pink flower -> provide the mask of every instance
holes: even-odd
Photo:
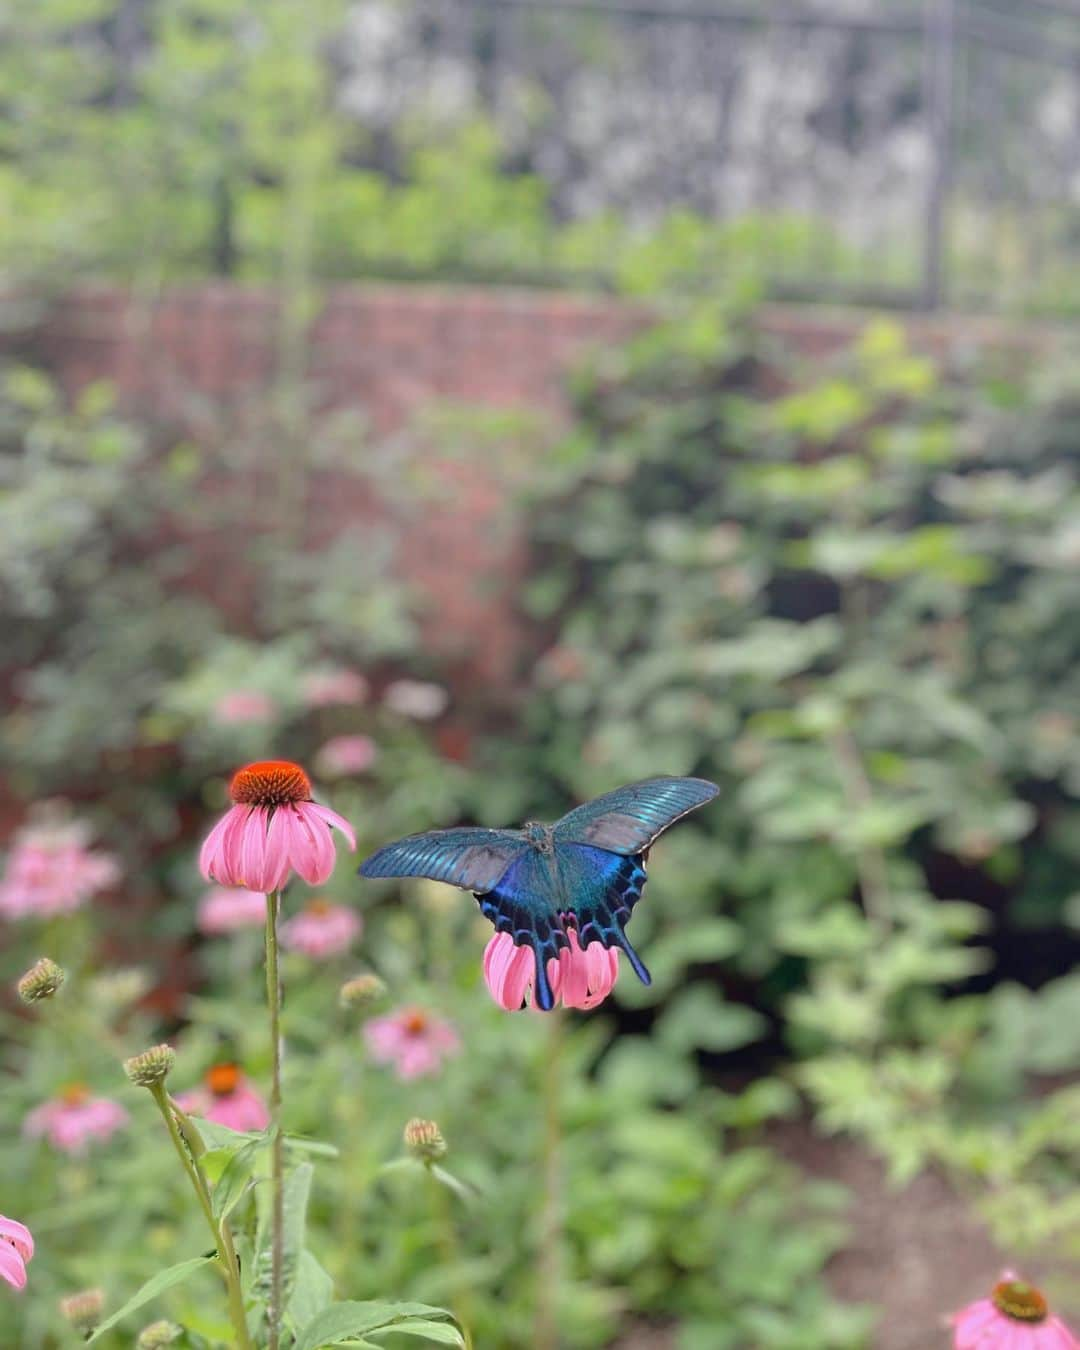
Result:
[[[211,830],[200,851],[200,868],[205,878],[227,886],[238,886],[265,893],[280,890],[294,871],[311,885],[321,885],[331,877],[337,859],[330,828],[339,828],[354,851],[356,844],[352,828],[342,816],[311,800],[311,783],[301,767],[288,761],[265,761],[248,765],[236,772],[229,787],[233,805]]]
[[[315,763],[320,775],[330,779],[364,772],[373,765],[378,756],[378,750],[374,741],[366,735],[358,734],[332,738],[317,751]]]
[[[44,1103],[29,1113],[24,1122],[24,1133],[29,1137],[46,1137],[55,1149],[70,1154],[83,1154],[91,1141],[105,1141],[126,1124],[129,1118],[126,1109],[108,1098],[93,1098],[83,1084],[72,1084],[58,1097]]]
[[[547,972],[556,1004],[586,1010],[596,1007],[609,995],[617,979],[619,967],[617,949],[605,949],[599,942],[591,942],[582,950],[576,931],[571,926],[567,930],[570,946],[559,951],[558,960],[548,960]],[[536,960],[529,946],[516,946],[509,933],[497,933],[488,941],[483,960],[484,976],[493,999],[506,1010],[515,1011],[523,1006],[534,982]]]
[[[233,933],[244,929],[261,927],[265,924],[267,912],[264,893],[233,887],[213,887],[205,893],[199,904],[197,921],[199,929],[204,935],[211,936]]]
[[[437,684],[409,679],[401,679],[391,683],[386,689],[383,697],[385,705],[393,711],[403,716],[422,721],[432,720],[440,716],[449,704],[449,694],[443,687]]]
[[[265,1102],[250,1084],[238,1066],[232,1063],[221,1063],[213,1066],[206,1072],[202,1086],[177,1097],[177,1105],[184,1111],[241,1132],[262,1131],[269,1124],[270,1116]]]
[[[1079,1343],[1064,1322],[1050,1314],[1046,1299],[1035,1287],[1020,1280],[1014,1271],[1005,1270],[988,1297],[972,1303],[953,1316],[954,1350],[1077,1350]]]
[[[115,884],[121,873],[114,857],[87,849],[88,831],[82,823],[69,823],[28,826],[16,836],[0,891],[0,914],[11,920],[30,916],[49,917],[74,911],[99,892]]]
[[[26,1266],[34,1255],[34,1243],[31,1233],[23,1224],[0,1215],[0,1276],[17,1290],[22,1290],[27,1283]]]
[[[313,900],[299,914],[285,922],[281,928],[281,941],[287,949],[299,952],[314,960],[323,960],[344,953],[359,936],[362,930],[362,921],[359,915],[350,908],[320,900]]]
[[[277,712],[277,705],[271,697],[261,691],[253,689],[236,689],[226,693],[219,698],[213,709],[213,718],[219,725],[242,725],[270,722]]]
[[[392,1064],[399,1078],[407,1080],[434,1074],[440,1070],[444,1057],[457,1053],[460,1048],[459,1038],[451,1025],[420,1008],[409,1007],[386,1016],[370,1020],[365,1027],[365,1036],[369,1052],[377,1063]]]
[[[341,667],[331,667],[312,672],[303,679],[301,690],[305,703],[312,708],[362,703],[366,697],[368,690],[367,680],[357,672]]]

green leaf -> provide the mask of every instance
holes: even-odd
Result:
[[[736,1049],[757,1039],[766,1032],[768,1024],[760,1013],[744,1005],[725,1002],[716,991],[706,985],[696,985],[674,998],[658,1024],[658,1039],[671,1052],[688,1052],[699,1047],[719,1053]]]
[[[97,1340],[120,1321],[146,1304],[168,1289],[184,1282],[198,1270],[213,1263],[216,1258],[204,1256],[187,1260],[158,1273],[145,1283],[138,1292],[117,1311],[100,1324],[88,1340],[88,1344]]]
[[[334,1285],[332,1278],[310,1251],[304,1249],[299,1256],[295,1282],[287,1310],[289,1320],[294,1329],[304,1327],[333,1302]]]
[[[430,1341],[459,1347],[464,1344],[461,1334],[455,1327],[446,1323],[438,1323],[425,1319],[412,1322],[404,1322],[396,1326],[380,1331],[375,1334],[421,1336]]]
[[[410,1326],[451,1322],[451,1314],[444,1310],[417,1303],[392,1303],[348,1301],[333,1304],[321,1312],[306,1325],[297,1337],[294,1350],[319,1350],[323,1347],[340,1345],[359,1336],[376,1332],[403,1331]],[[449,1327],[454,1337],[442,1343],[461,1346],[465,1343],[455,1328]],[[423,1334],[410,1330],[405,1334]]]
[[[314,1168],[311,1163],[302,1163],[286,1176],[284,1190],[284,1285],[286,1302],[290,1297],[298,1269],[299,1257],[305,1246],[307,1210]],[[260,1209],[259,1246],[254,1277],[254,1292],[257,1298],[265,1302],[269,1295],[272,1261],[270,1246],[270,1223],[269,1206]]]
[[[209,1121],[201,1117],[193,1117],[193,1122],[204,1141],[208,1150],[223,1150],[234,1151],[250,1142],[266,1138],[261,1133],[236,1131],[215,1122]]]
[[[217,1182],[213,1187],[212,1198],[212,1211],[219,1220],[227,1217],[246,1192],[263,1140],[256,1139],[241,1146],[229,1159]]]
[[[284,1141],[287,1149],[295,1152],[333,1159],[339,1156],[339,1149],[333,1145],[326,1142],[294,1135],[287,1134]]]

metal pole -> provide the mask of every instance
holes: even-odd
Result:
[[[925,309],[939,309],[946,299],[947,279],[948,211],[952,177],[957,28],[957,0],[925,0],[925,36],[924,95],[931,155],[925,210],[922,303]]]

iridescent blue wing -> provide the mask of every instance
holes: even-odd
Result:
[[[716,797],[719,791],[717,785],[707,780],[684,777],[659,777],[626,785],[573,809],[553,826],[556,844],[571,843],[584,844],[628,856],[643,853],[661,833],[688,813]]]
[[[568,945],[567,924],[576,927],[583,948],[596,940],[608,948],[616,945],[625,951],[636,974],[647,985],[651,978],[625,935],[624,926],[645,884],[645,871],[642,857],[627,857],[590,846],[568,844],[556,846],[553,856],[531,848],[513,861],[494,887],[476,897],[482,911],[498,931],[510,934],[516,945],[531,946],[535,961],[535,1006],[549,1011],[554,1001],[546,966]]]
[[[406,877],[424,877],[471,891],[486,891],[497,883],[513,860],[527,848],[522,831],[473,828],[454,828],[415,834],[385,845],[365,860],[358,870],[361,875],[371,878]]]
[[[535,1003],[543,1010],[551,1010],[554,1000],[546,969],[548,960],[556,958],[560,949],[569,945],[560,911],[559,887],[552,856],[529,846],[514,860],[494,885],[476,896],[481,910],[498,932],[509,933],[516,945],[532,947],[535,960]]]

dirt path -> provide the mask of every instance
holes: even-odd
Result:
[[[816,1137],[805,1124],[783,1126],[770,1139],[778,1151],[813,1177],[839,1181],[853,1193],[848,1219],[852,1231],[849,1245],[832,1260],[826,1273],[834,1294],[843,1301],[875,1304],[882,1311],[872,1343],[875,1350],[946,1350],[950,1343],[945,1320],[949,1312],[985,1294],[1007,1259],[993,1244],[979,1219],[941,1176],[928,1173],[898,1191],[889,1187],[882,1165],[850,1142]],[[671,1337],[655,1330],[640,1329],[621,1340],[613,1350],[670,1350]],[[1058,1309],[1069,1315],[1075,1327],[1080,1315],[1080,1306]],[[1038,1280],[1046,1271],[1025,1266],[1023,1272]]]

